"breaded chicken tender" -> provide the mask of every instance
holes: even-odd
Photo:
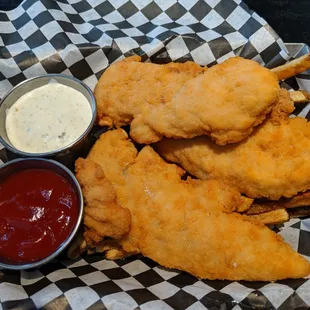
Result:
[[[137,143],[148,144],[159,141],[162,137],[179,138],[191,138],[202,135],[208,135],[218,144],[222,145],[238,142],[251,134],[253,128],[262,122],[270,111],[279,94],[279,88],[277,76],[268,69],[264,68],[254,61],[237,57],[233,57],[218,65],[213,66],[209,69],[203,68],[192,62],[182,64],[172,63],[165,65],[138,62],[139,58],[116,63],[110,66],[101,77],[95,89],[95,96],[97,101],[99,124],[118,127],[130,124],[130,135]]]
[[[170,63],[163,65],[159,65],[151,63],[142,63],[140,56],[131,56],[110,66],[101,77],[94,91],[97,103],[97,112],[100,126],[119,127],[130,124],[133,119],[142,112],[146,106],[154,107],[169,102],[182,87],[186,81],[203,73],[208,69],[190,61],[183,63]]]
[[[215,180],[203,181],[190,179],[182,180],[185,171],[176,165],[166,163],[150,146],[146,146],[138,153],[125,132],[120,129],[104,133],[96,143],[86,159],[79,159],[76,164],[77,177],[90,174],[98,178],[97,182],[93,180],[83,179],[84,186],[102,186],[102,195],[106,192],[101,176],[104,175],[112,184],[115,190],[118,205],[131,211],[131,224],[129,232],[117,241],[116,253],[108,251],[108,257],[119,257],[120,253],[140,253],[168,268],[176,268],[190,273],[200,278],[257,281],[257,280],[268,281],[287,278],[297,278],[309,275],[310,265],[304,258],[294,251],[275,233],[259,223],[234,212],[244,208],[244,205],[251,204],[251,200],[241,196],[237,190]],[[94,172],[102,168],[103,174]],[[89,193],[84,191],[86,199]]]
[[[155,149],[167,160],[178,164],[191,174],[203,180],[212,179],[217,179],[234,187],[247,196],[253,198],[267,198],[271,200],[276,200],[282,197],[288,198],[310,189],[310,177],[309,173],[310,167],[310,124],[306,119],[298,117],[294,118],[288,118],[288,114],[294,109],[287,92],[282,90],[282,100],[275,107],[269,119],[244,141],[234,145],[222,147],[217,145],[206,137],[198,137],[190,140],[182,139],[177,140],[165,139],[156,144]]]
[[[78,169],[77,177],[81,186],[84,196],[85,205],[84,212],[84,223],[87,228],[84,234],[84,239],[88,245],[94,246],[102,241],[107,237],[118,239],[128,232],[130,228],[131,219],[129,210],[117,204],[115,191],[110,181],[105,176],[102,169],[98,166],[92,170],[86,169]],[[76,167],[79,167],[78,162]]]

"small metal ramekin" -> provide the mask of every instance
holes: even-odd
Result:
[[[68,167],[72,169],[75,161],[79,156],[84,156],[88,151],[91,146],[90,132],[94,125],[96,118],[96,103],[95,98],[90,88],[83,82],[73,77],[61,74],[47,74],[25,80],[13,88],[5,95],[0,103],[0,142],[3,144],[7,151],[9,159],[24,157],[42,157],[56,160],[64,164]],[[90,123],[83,134],[80,137],[70,144],[57,150],[43,153],[30,153],[19,150],[12,145],[7,135],[5,123],[6,121],[6,110],[12,106],[21,96],[41,86],[48,84],[51,78],[62,84],[73,88],[83,94],[87,99],[91,107],[92,113],[92,118]]]
[[[72,230],[65,241],[60,245],[56,251],[47,257],[43,259],[34,262],[28,263],[15,263],[5,258],[0,258],[0,268],[15,270],[23,270],[27,269],[36,268],[50,261],[64,251],[77,233],[80,225],[82,221],[83,209],[83,197],[81,189],[79,184],[77,180],[71,171],[63,165],[55,161],[41,158],[28,158],[26,159],[16,159],[9,162],[1,166],[0,167],[0,179],[1,181],[5,180],[8,176],[25,169],[46,169],[55,172],[60,175],[68,181],[73,188],[77,196],[78,202],[79,212],[77,220]]]

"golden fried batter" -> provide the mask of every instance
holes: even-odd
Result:
[[[186,81],[199,75],[206,71],[207,67],[202,67],[193,62],[179,63],[171,63],[164,65],[160,65],[149,63],[142,63],[140,56],[132,56],[125,59],[110,66],[101,77],[94,91],[97,103],[97,111],[100,125],[105,126],[114,126],[118,127],[130,124],[134,117],[142,112],[146,106],[156,106],[162,103],[164,104],[170,101],[181,88]]]
[[[133,61],[119,62],[110,66],[101,77],[96,87],[95,92],[98,110],[99,124],[119,127],[127,124],[131,125],[130,135],[136,142],[148,144],[158,141],[163,137],[182,138],[190,138],[202,135],[209,135],[219,145],[241,141],[252,132],[253,128],[262,122],[270,111],[279,94],[279,87],[277,77],[274,73],[251,60],[247,60],[239,57],[234,57],[207,70],[190,61],[184,64],[172,63],[165,65],[138,62],[136,57]]]
[[[294,118],[288,118],[288,114],[294,109],[286,91],[282,91],[282,102],[276,105],[271,117],[250,136],[245,140],[235,145],[222,147],[218,146],[206,137],[199,137],[189,140],[182,139],[178,140],[164,139],[155,146],[156,150],[166,159],[179,164],[191,174],[201,179],[218,179],[236,188],[242,193],[252,198],[265,198],[276,200],[283,196],[287,198],[291,197],[310,188],[310,177],[308,172],[310,168],[310,124],[306,119],[298,117]]]
[[[233,212],[251,201],[241,196],[237,190],[214,180],[202,181],[189,178],[185,181],[180,178],[185,172],[175,165],[164,162],[150,146],[146,146],[138,154],[124,131],[120,129],[104,133],[97,142],[86,159],[79,159],[76,169],[78,180],[81,175],[94,174],[94,171],[102,169],[115,189],[118,204],[130,210],[131,216],[131,230],[118,241],[119,248],[109,253],[111,258],[128,253],[141,253],[168,268],[175,268],[186,271],[201,278],[239,280],[261,280],[266,281],[287,278],[299,278],[309,274],[309,263],[295,252],[276,234],[257,222]],[[91,179],[85,178],[83,186],[95,186]],[[102,188],[102,196],[105,192],[104,184],[97,186]],[[86,198],[90,193],[83,191]]]
[[[94,246],[102,241],[106,237],[119,238],[129,231],[131,220],[129,210],[117,204],[115,191],[112,185],[105,176],[100,166],[96,167],[89,165],[81,159],[76,160],[77,177],[82,188],[85,203],[84,216],[84,223],[87,228],[84,234],[84,238],[88,245]]]

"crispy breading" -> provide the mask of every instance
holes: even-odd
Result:
[[[132,151],[136,149],[122,129],[106,132],[99,138],[86,160],[80,159],[77,168],[78,176],[91,173],[97,169],[102,169],[115,189],[118,204],[130,210],[131,216],[131,224],[130,231],[117,242],[121,248],[108,248],[111,256],[119,257],[128,253],[141,253],[168,268],[175,268],[186,271],[201,278],[239,280],[259,280],[266,281],[287,278],[298,278],[308,275],[310,271],[309,264],[304,258],[294,251],[277,235],[263,225],[235,212],[248,199],[241,196],[237,190],[215,180],[203,181],[190,179],[182,180],[184,170],[175,165],[167,163],[157,155],[153,149],[149,146],[144,147],[139,153]],[[103,194],[106,190],[102,188]]]
[[[138,143],[149,144],[160,140],[163,136],[175,138],[190,138],[202,135],[209,135],[218,144],[234,143],[242,140],[252,132],[254,127],[261,123],[270,111],[279,94],[279,88],[277,76],[254,61],[237,57],[233,57],[220,64],[214,66],[207,70],[192,62],[188,62],[184,64],[170,63],[166,65],[159,65],[134,61],[119,62],[110,66],[101,77],[95,89],[98,112],[99,124],[119,127],[130,123],[130,136]]]
[[[253,133],[249,138],[237,144],[223,147],[218,146],[206,137],[199,137],[189,140],[181,139],[177,140],[165,139],[156,144],[155,148],[165,159],[179,164],[191,174],[201,179],[218,179],[237,188],[242,193],[251,198],[265,198],[276,200],[283,196],[287,198],[291,197],[310,188],[310,177],[308,173],[310,166],[310,124],[306,119],[298,117],[289,119],[287,112],[277,108],[277,112]],[[281,107],[290,106],[288,102]]]
[[[97,103],[97,112],[100,126],[120,127],[129,124],[133,120],[134,116],[140,114],[147,105],[153,106],[168,103],[181,88],[186,81],[203,73],[208,68],[200,66],[194,62],[176,63],[171,63],[164,65],[159,65],[151,63],[142,63],[140,56],[131,56],[110,66],[101,77],[94,91]]]
[[[130,211],[117,204],[115,191],[112,185],[105,176],[100,166],[95,167],[80,159],[76,161],[77,176],[83,192],[85,204],[84,213],[84,223],[87,228],[84,234],[84,238],[88,245],[94,246],[104,240],[104,237],[119,238],[129,231],[131,222]]]
[[[294,102],[291,97],[289,92],[285,89],[281,89],[279,93],[279,96],[276,103],[273,106],[271,111],[266,120],[266,122],[270,122],[275,125],[287,120],[289,116],[295,109]]]

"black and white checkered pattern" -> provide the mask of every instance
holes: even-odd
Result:
[[[112,1],[96,0],[40,0],[25,0],[18,8],[12,11],[0,14],[0,98],[13,86],[27,78],[46,73],[62,73],[74,76],[85,81],[92,89],[101,73],[111,62],[133,53],[144,55],[145,59],[150,58],[154,62],[163,62],[192,60],[204,66],[220,62],[235,54],[248,58],[252,58],[268,66],[278,64],[288,57],[283,43],[265,21],[254,12],[250,11],[240,0],[164,0],[131,0],[116,0]]]
[[[256,309],[291,309],[295,308],[306,309],[310,306],[310,281],[305,279],[279,281],[274,283],[254,282],[239,282],[200,280],[188,274],[164,269],[149,259],[132,257],[124,260],[114,261],[103,260],[101,255],[84,256],[78,260],[54,261],[37,270],[29,271],[3,271],[0,287],[0,297],[3,309],[31,309],[35,308],[46,309],[140,309],[145,310],[154,309],[192,309],[251,309],[257,307]],[[290,236],[290,242],[294,245],[298,238],[307,244],[310,236],[310,220],[292,220],[281,232]]]
[[[249,9],[239,0],[131,0],[87,0],[26,0],[18,8],[10,12],[0,12],[0,97],[13,86],[25,79],[36,75],[55,72],[71,75],[85,81],[92,89],[106,67],[111,63],[132,54],[139,54],[146,60],[161,63],[191,60],[203,65],[212,65],[234,55],[253,59],[269,67],[280,64],[291,57],[296,57],[309,51],[308,46],[290,45],[286,47],[265,21]],[[186,309],[190,310],[211,309],[306,309],[310,307],[310,281],[306,279],[279,281],[274,283],[217,281],[199,280],[191,275],[165,269],[146,258],[134,257],[113,262],[105,260],[99,254],[74,260],[56,260],[37,270],[27,271],[0,271],[0,309],[102,309],[134,309],[151,310]],[[295,219],[276,229],[293,248],[310,260],[310,219]],[[281,86],[288,88],[303,88],[310,91],[310,72],[287,81]],[[302,106],[294,114],[310,118],[310,106]],[[5,150],[1,149],[0,158],[6,161]]]

